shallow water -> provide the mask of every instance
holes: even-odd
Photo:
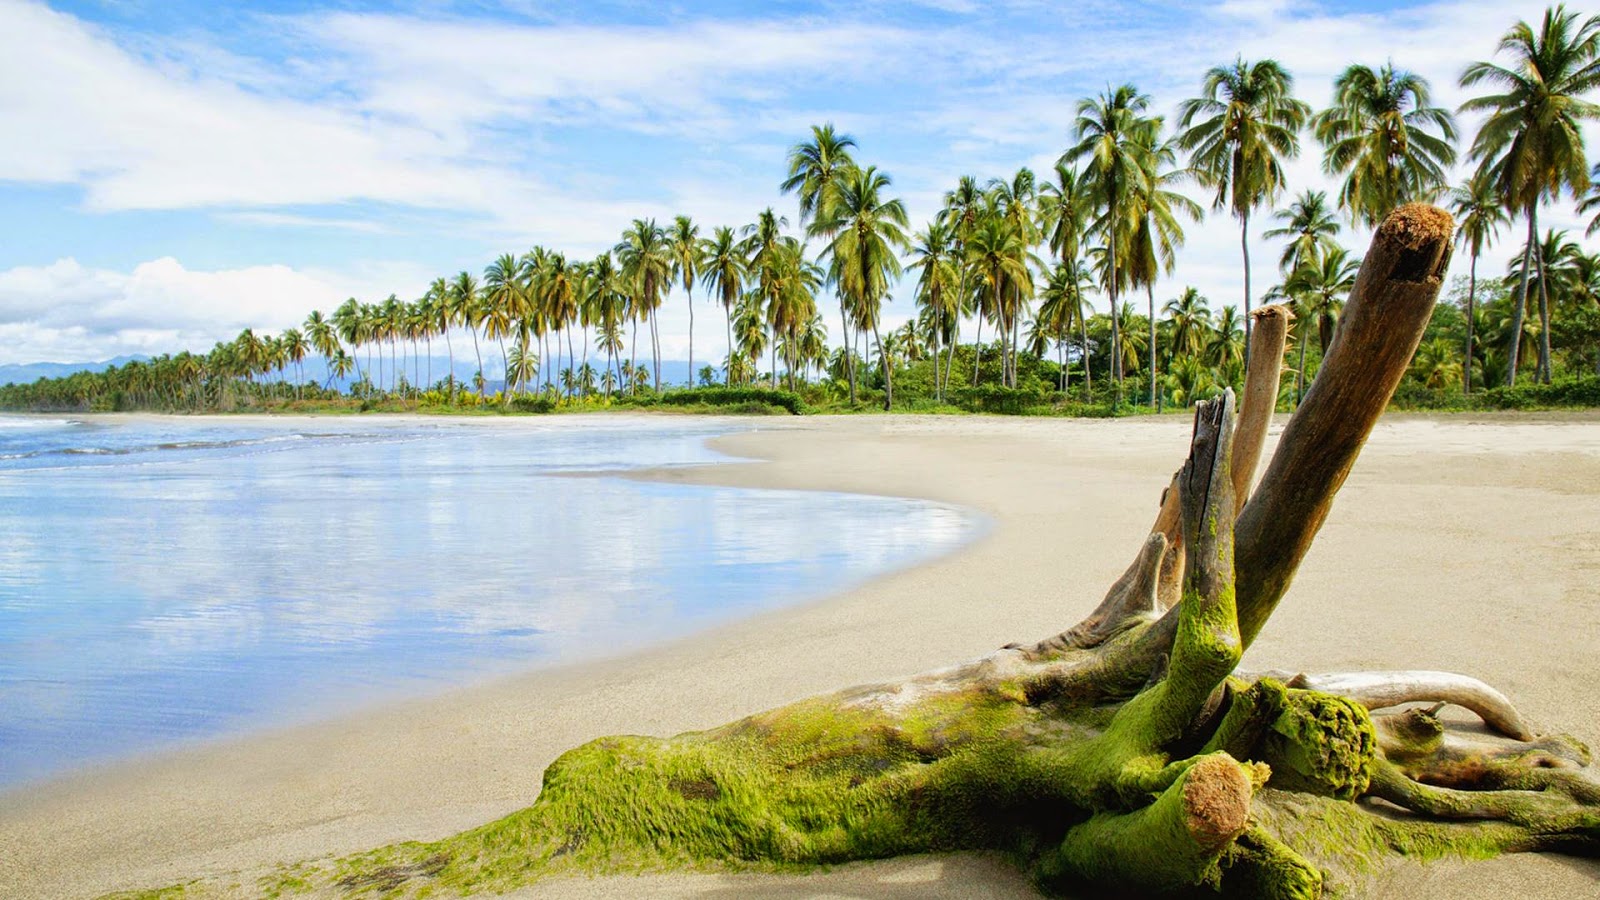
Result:
[[[211,737],[312,718],[543,663],[633,648],[753,612],[813,597],[950,550],[973,533],[971,515],[939,504],[853,495],[740,489],[559,476],[573,472],[716,462],[703,441],[728,427],[702,423],[588,418],[492,423],[424,423],[345,419],[277,423],[220,419],[46,420],[0,416],[0,785],[14,785],[80,766]]]

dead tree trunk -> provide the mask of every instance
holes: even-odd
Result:
[[[1249,490],[1276,395],[1288,316],[1270,307],[1257,314],[1246,394],[1237,412],[1231,392],[1199,407],[1187,458],[1164,498],[1155,526],[1130,568],[1086,621],[1040,644],[1010,646],[963,665],[802,701],[708,731],[667,738],[603,738],[567,753],[548,768],[537,803],[504,819],[432,844],[407,844],[292,869],[297,881],[404,892],[504,890],[553,873],[702,865],[814,864],[939,850],[994,849],[1024,861],[1047,889],[1087,883],[1124,890],[1178,892],[1209,886],[1239,897],[1315,898],[1402,853],[1415,858],[1533,850],[1600,851],[1600,784],[1585,771],[1589,752],[1570,737],[1536,737],[1502,694],[1469,677],[1429,672],[1244,676],[1234,667],[1277,606],[1417,344],[1448,263],[1452,222],[1438,209],[1414,204],[1392,212],[1377,231],[1320,376],[1291,420],[1257,490]],[[1493,740],[1449,732],[1428,708],[1376,714],[1414,701],[1460,704],[1506,736]],[[1385,814],[1358,800],[1370,796],[1400,808]]]

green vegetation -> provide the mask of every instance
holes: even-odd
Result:
[[[961,177],[927,226],[913,231],[889,174],[856,161],[857,141],[825,124],[791,149],[782,190],[798,198],[798,233],[771,207],[742,227],[703,229],[684,215],[666,226],[635,219],[612,250],[581,262],[544,246],[498,257],[482,273],[437,279],[418,300],[349,301],[272,337],[250,329],[202,354],[185,352],[93,373],[0,388],[0,409],[225,411],[241,409],[554,411],[626,405],[727,406],[717,395],[668,401],[645,396],[663,392],[658,314],[670,296],[688,308],[688,364],[702,386],[786,388],[816,411],[883,409],[1062,414],[1114,414],[1191,405],[1242,383],[1255,302],[1287,303],[1296,315],[1284,365],[1295,372],[1282,406],[1293,407],[1314,382],[1360,261],[1338,244],[1342,226],[1325,193],[1306,190],[1275,210],[1305,132],[1323,148],[1323,170],[1342,179],[1336,206],[1352,223],[1370,227],[1400,203],[1449,197],[1470,262],[1466,289],[1451,297],[1465,325],[1431,337],[1400,394],[1402,405],[1421,408],[1518,408],[1586,402],[1585,376],[1600,375],[1600,261],[1560,231],[1538,232],[1540,206],[1569,197],[1585,212],[1600,211],[1600,167],[1588,169],[1581,127],[1600,113],[1587,98],[1600,84],[1600,21],[1555,7],[1536,26],[1517,22],[1496,48],[1503,59],[1468,66],[1461,86],[1487,90],[1461,107],[1488,117],[1466,149],[1474,173],[1459,187],[1446,182],[1458,154],[1455,118],[1432,103],[1428,81],[1394,64],[1350,66],[1337,78],[1329,107],[1318,111],[1294,95],[1293,75],[1275,60],[1238,60],[1205,73],[1197,96],[1180,104],[1174,130],[1132,83],[1080,101],[1069,142],[1043,185],[1027,167],[1006,178]],[[1183,287],[1158,306],[1154,282],[1173,273],[1176,252],[1202,207],[1179,190],[1187,181],[1211,193],[1211,205],[1240,221],[1244,313]],[[724,313],[728,355],[695,373],[695,287]],[[1260,236],[1283,241],[1278,280],[1265,292],[1252,291],[1249,263],[1251,222],[1266,209],[1273,225]],[[1515,215],[1527,219],[1527,233],[1500,279],[1478,280],[1480,254]],[[884,304],[907,271],[916,313],[900,327],[886,329]],[[819,298],[830,289],[838,301],[838,339],[831,342]],[[475,373],[465,384],[456,378],[457,343],[470,344]],[[1547,389],[1478,397],[1484,387],[1515,386],[1525,374]],[[303,377],[304,360],[321,356],[329,377],[314,386]],[[435,340],[444,341],[450,371],[431,372]],[[1105,295],[1110,312],[1094,313],[1090,298]],[[1126,297],[1142,287],[1143,314]]]

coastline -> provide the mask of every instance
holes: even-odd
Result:
[[[711,446],[758,462],[629,473],[664,481],[908,496],[974,508],[991,519],[988,532],[950,555],[886,575],[826,599],[766,613],[627,656],[537,671],[327,722],[213,745],[88,773],[7,794],[0,810],[0,884],[17,886],[18,896],[72,897],[363,849],[405,838],[430,839],[482,823],[533,802],[541,768],[563,750],[610,732],[665,734],[707,727],[805,696],[961,661],[1013,640],[1040,638],[1075,623],[1127,563],[1153,516],[1160,492],[1181,456],[1190,420],[1181,416],[1098,420],[863,416],[758,419],[759,429],[718,438]],[[1299,669],[1442,668],[1477,674],[1509,693],[1534,722],[1597,743],[1600,701],[1587,683],[1600,581],[1600,419],[1561,415],[1488,421],[1399,415],[1380,424],[1279,615],[1247,657],[1245,666]],[[540,883],[528,896],[698,895],[702,893],[882,896],[1032,896],[1031,889],[1002,864],[981,857],[957,856],[840,867],[821,877],[675,874]],[[1516,856],[1490,862],[1408,869],[1382,886],[1384,895],[1558,897],[1593,891],[1600,863],[1556,857]]]

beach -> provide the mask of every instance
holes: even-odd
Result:
[[[0,893],[7,897],[82,897],[236,871],[247,874],[294,860],[351,852],[401,840],[439,838],[527,806],[537,796],[542,768],[565,749],[610,733],[670,734],[715,725],[813,694],[942,666],[1064,630],[1091,609],[1138,548],[1186,446],[1189,422],[1182,416],[1104,420],[867,416],[762,419],[758,430],[712,439],[713,448],[759,462],[661,470],[628,476],[707,484],[843,491],[929,499],[977,510],[992,522],[980,538],[949,555],[822,600],[767,612],[643,651],[538,671],[326,721],[121,764],[0,795]],[[1537,730],[1567,731],[1592,746],[1600,744],[1600,691],[1595,690],[1600,580],[1600,415],[1386,417],[1375,430],[1288,596],[1245,659],[1244,668],[1316,672],[1408,668],[1458,671],[1481,678],[1509,694]],[[959,854],[845,866],[811,876],[663,874],[542,882],[525,896],[1031,897],[1027,881],[999,860]],[[1589,895],[1600,885],[1600,862],[1526,854],[1489,861],[1405,867],[1374,887],[1372,896],[1553,898]]]

